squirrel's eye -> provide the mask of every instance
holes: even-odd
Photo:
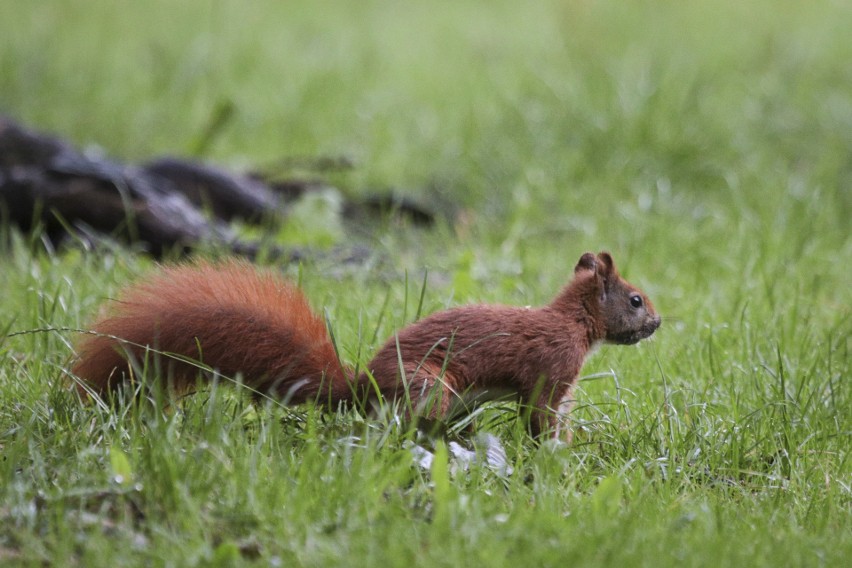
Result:
[[[643,298],[639,295],[632,295],[630,298],[631,307],[638,308],[642,307],[643,303]]]

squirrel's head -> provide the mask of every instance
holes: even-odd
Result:
[[[575,277],[583,278],[592,286],[589,300],[591,304],[587,306],[603,326],[604,339],[607,343],[622,344],[633,344],[652,335],[660,325],[661,320],[647,296],[640,290],[630,284],[620,276],[609,253],[602,252],[597,255],[590,253],[583,254],[575,268]]]

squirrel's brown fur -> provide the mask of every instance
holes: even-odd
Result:
[[[315,399],[334,405],[379,392],[385,399],[397,399],[407,391],[414,409],[434,416],[448,413],[454,401],[471,393],[512,394],[534,407],[530,426],[535,435],[545,429],[560,430],[556,410],[564,412],[585,357],[598,342],[631,344],[649,336],[660,326],[660,318],[645,295],[620,277],[608,253],[586,253],[579,259],[573,279],[549,305],[539,308],[475,305],[438,312],[404,328],[388,340],[367,366],[374,384],[366,373],[356,373],[340,363],[324,323],[310,308],[302,293],[286,280],[242,262],[200,263],[167,267],[123,291],[107,313],[80,342],[72,373],[81,380],[80,391],[102,394],[126,380],[131,368],[126,360],[141,361],[147,347],[176,357],[161,357],[155,367],[177,389],[186,389],[198,380],[198,361],[226,376],[241,376],[244,383],[258,393],[273,395],[293,404]]]

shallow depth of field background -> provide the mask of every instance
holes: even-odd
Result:
[[[4,229],[0,265],[0,327],[7,333],[33,331],[0,340],[0,563],[83,565],[624,565],[838,565],[852,554],[849,353],[852,264],[852,4],[836,1],[664,2],[569,1],[432,3],[364,2],[0,2],[0,113],[118,159],[138,161],[165,154],[197,158],[238,170],[344,157],[353,167],[335,172],[291,171],[295,175],[318,175],[349,197],[392,190],[451,213],[430,230],[380,221],[365,229],[341,222],[335,194],[296,207],[285,228],[273,227],[283,244],[315,247],[322,254],[300,266],[274,266],[299,280],[314,306],[328,314],[346,362],[366,362],[385,338],[422,312],[473,302],[545,304],[567,280],[583,251],[609,249],[625,275],[649,294],[666,320],[653,340],[633,348],[605,347],[586,364],[574,416],[575,445],[534,444],[519,425],[512,407],[492,408],[452,439],[470,450],[483,430],[499,436],[512,466],[511,475],[480,463],[466,469],[441,441],[421,440],[399,425],[367,421],[351,413],[325,417],[311,409],[257,408],[231,389],[212,389],[164,408],[140,403],[115,410],[81,406],[65,387],[75,334],[121,285],[153,268],[153,260],[118,247],[86,250],[74,243],[49,254],[38,237]],[[355,244],[371,249],[366,262],[345,265],[336,260]],[[431,467],[419,467],[412,454],[413,443],[435,454]],[[233,112],[215,136],[204,135],[223,107]]]

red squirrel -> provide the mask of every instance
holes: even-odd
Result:
[[[126,288],[78,346],[78,357],[71,372],[79,379],[78,389],[84,398],[89,391],[101,395],[127,381],[134,371],[128,360],[140,362],[148,346],[164,354],[157,369],[170,386],[188,390],[199,378],[198,366],[186,361],[198,361],[228,377],[242,376],[243,383],[259,395],[271,395],[293,405],[316,399],[332,407],[373,397],[396,401],[407,394],[413,413],[435,417],[447,416],[455,402],[472,393],[511,394],[531,407],[530,431],[534,436],[548,430],[558,437],[570,440],[570,431],[561,428],[560,414],[568,412],[573,387],[587,355],[600,343],[633,344],[652,335],[662,322],[648,298],[619,275],[609,253],[583,253],[575,268],[573,279],[550,304],[537,308],[490,305],[471,305],[437,312],[400,330],[389,339],[361,373],[341,363],[323,319],[313,312],[303,294],[285,279],[242,262],[200,263],[164,267],[152,276]]]

